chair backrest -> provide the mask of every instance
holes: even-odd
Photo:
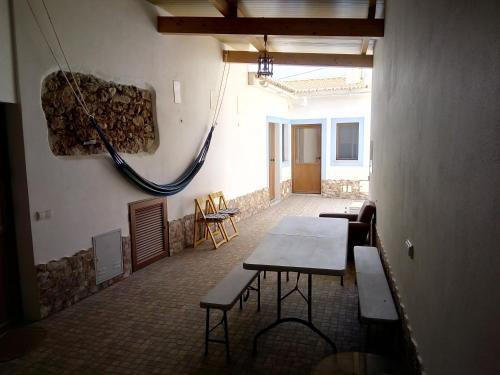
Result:
[[[366,223],[370,223],[375,213],[376,207],[374,202],[367,200],[365,200],[359,212],[357,219],[357,221]]]
[[[211,213],[215,213],[216,211],[215,207],[212,204],[209,197],[206,195],[198,197],[197,197],[193,200],[195,200],[195,220],[201,218],[205,218],[205,214]]]
[[[226,209],[228,208],[222,191],[218,191],[220,192],[210,193],[209,196],[214,207],[218,209]]]

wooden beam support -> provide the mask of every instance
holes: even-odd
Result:
[[[368,15],[368,19],[375,19],[376,7],[376,0],[369,0]]]
[[[372,38],[383,37],[384,33],[384,19],[378,19],[368,20],[364,19],[306,18],[274,18],[202,17],[170,17],[158,16],[157,30],[161,33],[184,34],[227,34],[262,35],[317,36],[368,37]]]
[[[366,55],[368,49],[369,43],[369,38],[363,38],[362,42],[361,53],[362,55]]]
[[[237,0],[209,0],[212,5],[225,17],[230,17],[234,18],[237,17],[238,9],[237,4]]]
[[[270,54],[274,60],[274,64],[293,65],[327,66],[354,67],[364,67],[369,68],[373,67],[373,56],[369,55],[337,54],[302,53],[291,53],[281,52],[283,53],[274,52]],[[223,51],[223,60],[232,63],[256,63],[259,53],[255,52],[239,51]]]

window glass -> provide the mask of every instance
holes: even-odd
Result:
[[[355,122],[351,123],[337,123],[336,140],[336,160],[358,160],[359,146],[359,123]]]
[[[288,162],[289,160],[289,140],[290,134],[289,129],[289,125],[285,124],[282,124],[282,161],[284,162]]]
[[[315,127],[313,128],[296,128],[295,131],[296,131],[295,135],[296,139],[295,144],[295,164],[308,163],[319,163],[321,158],[321,132],[319,127]]]

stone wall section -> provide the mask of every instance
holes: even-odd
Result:
[[[292,181],[290,178],[289,180],[283,181],[280,184],[280,193],[281,199],[284,199],[288,197],[292,192]]]
[[[115,277],[96,286],[95,258],[93,248],[82,250],[72,256],[50,261],[49,263],[36,265],[37,280],[39,288],[40,308],[41,319],[68,307],[89,296],[129,276],[132,269],[130,239],[129,237],[122,237],[123,266],[123,274]]]
[[[235,217],[237,221],[244,219],[253,215],[269,207],[270,205],[269,191],[268,188],[265,188],[236,198],[235,199],[227,200],[228,207],[235,207],[240,208],[241,214]]]
[[[40,296],[41,316],[43,318],[62,310],[95,293],[129,276],[132,271],[131,246],[130,237],[122,237],[122,244],[124,273],[96,286],[95,259],[92,248],[79,251],[75,255],[51,261],[49,263],[36,265],[37,278]],[[171,255],[179,253],[184,249],[193,245],[194,214],[190,214],[180,219],[169,221],[169,246]],[[241,213],[236,219],[238,220],[249,217],[269,207],[269,189],[265,188],[228,201],[228,207],[240,207]]]
[[[368,199],[368,181],[350,180],[322,180],[321,187],[321,191],[323,196],[327,197],[345,199]]]
[[[157,145],[153,111],[153,92],[130,85],[126,85],[105,81],[89,74],[75,73],[75,79],[78,83],[90,112],[94,115],[97,121],[117,151],[124,153],[154,152]],[[44,79],[42,89],[42,107],[46,117],[49,134],[49,145],[54,155],[61,156],[98,154],[107,152],[96,131],[91,127],[89,119],[77,101],[71,89],[67,84],[61,71],[50,74]]]

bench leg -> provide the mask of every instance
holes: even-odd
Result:
[[[366,340],[365,347],[366,351],[368,351],[370,347],[370,338],[371,324],[367,324],[367,329]]]
[[[258,273],[257,286],[257,290],[258,306],[257,311],[260,312],[260,304],[261,306],[260,301],[260,272]]]
[[[224,331],[225,339],[226,353],[226,357],[229,362],[230,359],[229,345],[228,330],[227,317],[227,313],[225,310],[224,312],[223,320],[224,324]]]
[[[289,279],[289,273],[287,270],[286,275],[286,280],[288,283]]]
[[[243,306],[243,296],[241,295],[240,294],[239,303],[240,310],[242,310]]]
[[[208,354],[209,333],[209,316],[210,318],[209,312],[209,308],[207,308],[206,311],[206,324],[205,341],[205,356],[209,355]]]
[[[266,271],[264,271],[264,279],[266,279]]]
[[[341,286],[344,286],[344,276],[341,276],[340,279],[341,281],[340,282]]]

